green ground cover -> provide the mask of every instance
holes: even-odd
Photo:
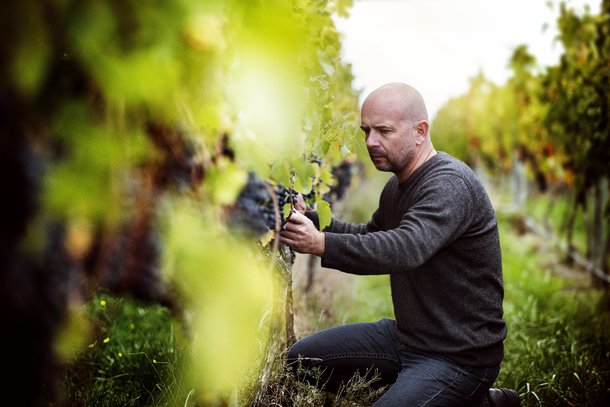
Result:
[[[524,211],[530,217],[537,223],[545,228],[564,244],[567,238],[568,219],[572,213],[573,199],[565,190],[561,192],[549,193],[544,194],[540,193],[532,193],[526,203]],[[586,253],[586,241],[587,243],[585,220],[583,214],[582,208],[576,211],[573,230],[573,239],[572,243],[580,253]]]
[[[536,235],[516,233],[514,217],[499,215],[505,284],[505,317],[509,332],[505,345],[505,357],[496,386],[514,388],[520,393],[523,406],[595,406],[610,405],[610,324],[608,299],[602,292],[591,289],[589,275],[573,270],[561,263],[561,256]],[[97,327],[94,341],[83,350],[73,367],[67,371],[64,387],[70,405],[131,405],[136,406],[195,405],[189,397],[189,388],[181,378],[181,368],[187,351],[176,339],[176,323],[165,309],[159,306],[147,306],[126,300],[98,297],[90,304],[91,318]],[[332,397],[296,382],[287,371],[276,371],[272,379],[266,403],[300,406],[310,405],[369,406],[379,395],[366,392],[363,380],[355,380],[353,386],[345,390],[341,398]],[[334,320],[338,323],[369,321],[392,316],[388,279],[384,276],[359,277],[352,299],[334,303]]]
[[[100,295],[89,302],[88,318],[92,324],[93,330],[90,341],[67,368],[63,388],[66,405],[75,406],[157,406],[174,405],[175,400],[187,400],[188,391],[182,378],[182,368],[187,349],[179,345],[180,334],[176,332],[176,325],[167,309],[159,305],[145,305],[129,299],[117,299],[104,295]]]
[[[608,297],[603,292],[593,290],[589,287],[591,280],[588,274],[571,270],[561,263],[562,254],[549,247],[547,242],[530,235],[518,235],[512,232],[510,224],[505,218],[501,224],[504,272],[506,296],[505,301],[505,318],[510,333],[505,343],[505,358],[497,385],[518,389],[524,405],[557,406],[561,405],[592,406],[610,405],[610,326]]]

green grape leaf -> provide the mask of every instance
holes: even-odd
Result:
[[[289,217],[291,210],[291,206],[289,202],[287,202],[281,209],[283,213],[284,219],[286,219]]]
[[[351,152],[349,148],[346,144],[343,144],[340,149],[340,153],[341,157],[345,158],[346,157],[351,154]]]
[[[329,203],[320,198],[316,200],[316,206],[319,219],[320,229],[321,231],[325,228],[330,225],[332,217],[331,209]]]

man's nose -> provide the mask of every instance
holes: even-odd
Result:
[[[366,139],[366,144],[367,148],[375,147],[379,146],[379,139],[376,133],[375,133],[372,129]]]

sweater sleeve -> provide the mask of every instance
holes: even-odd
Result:
[[[331,218],[331,224],[324,228],[323,232],[342,233],[362,234],[367,232],[367,225],[363,224],[354,224],[338,220],[335,218]],[[320,230],[320,225],[318,213],[312,210],[306,212],[305,215],[307,217],[311,220],[317,229]]]
[[[368,223],[364,224],[355,224],[341,221],[333,218],[331,224],[324,232],[328,232],[338,234],[364,234],[380,230],[379,224],[379,209],[373,215],[371,219]]]
[[[385,186],[381,194],[378,209],[373,214],[370,220],[365,224],[356,224],[344,222],[333,218],[330,225],[324,232],[328,232],[338,234],[365,234],[378,231],[382,229],[381,209],[384,199],[387,199],[388,192],[391,187],[392,179]]]
[[[325,232],[325,253],[322,259],[322,266],[356,274],[388,274],[412,270],[422,265],[439,251],[454,241],[468,229],[474,205],[469,189],[462,178],[457,176],[445,176],[432,179],[420,189],[413,205],[405,210],[397,227],[389,230],[377,230],[362,234],[340,234],[332,232]],[[386,205],[397,205],[395,201],[386,203]]]

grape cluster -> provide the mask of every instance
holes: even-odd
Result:
[[[253,173],[249,173],[247,182],[240,192],[235,204],[228,211],[228,223],[235,230],[256,238],[260,238],[271,230],[275,230],[278,222],[282,226],[286,221],[284,214],[284,206],[289,205],[292,198],[292,205],[296,204],[298,192],[280,183],[274,184],[263,180]],[[331,203],[342,198],[352,179],[352,163],[345,161],[333,169],[332,173],[337,182],[323,198]],[[311,191],[302,195],[305,202],[310,205],[314,202],[318,194],[317,189],[318,185],[314,184]],[[294,261],[294,252],[290,249],[290,255]]]
[[[278,184],[274,190],[276,196],[278,201],[278,207],[280,208],[281,213],[281,207],[282,209],[285,205],[289,203],[291,195],[295,196],[294,195],[294,189],[292,192],[289,188],[284,187],[282,183]],[[284,221],[283,217],[283,213],[280,215],[282,216],[281,221],[283,222]]]
[[[266,183],[253,173],[249,173],[246,185],[242,188],[235,204],[230,210],[229,223],[234,229],[256,237],[260,237],[270,229],[275,229],[275,208]]]
[[[235,204],[229,211],[228,223],[235,230],[246,234],[255,238],[259,238],[271,230],[275,230],[278,221],[280,226],[284,224],[286,220],[283,211],[284,206],[290,202],[290,197],[296,200],[296,195],[295,191],[285,187],[283,184],[273,184],[266,182],[259,178],[255,174],[250,173],[246,184],[241,191]],[[291,260],[294,261],[294,252],[290,249]],[[270,196],[272,192],[275,196]]]
[[[324,195],[323,199],[331,204],[336,201],[340,200],[344,197],[348,187],[350,186],[352,180],[353,170],[353,166],[352,161],[344,160],[341,164],[332,168],[332,173],[333,177],[336,181],[335,185],[331,186],[329,191]]]
[[[283,208],[293,200],[292,205],[296,204],[298,192],[280,183],[274,184],[264,181],[253,173],[249,173],[247,182],[240,193],[235,204],[230,210],[229,223],[236,229],[244,232],[255,237],[260,237],[270,230],[275,230],[277,220],[282,226],[286,221]],[[352,162],[345,161],[332,169],[332,173],[337,182],[323,198],[330,203],[342,199],[352,180]],[[315,201],[317,194],[317,185],[314,184],[310,192],[301,195],[305,202],[310,205]]]

